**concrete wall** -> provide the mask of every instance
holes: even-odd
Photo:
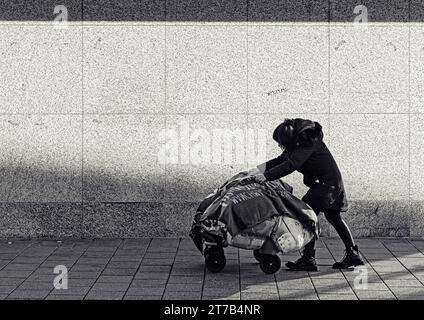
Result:
[[[319,121],[325,129],[325,139],[342,171],[351,207],[345,216],[357,236],[424,236],[423,156],[424,144],[424,4],[421,0],[307,1],[202,0],[60,1],[67,7],[69,23],[53,25],[55,1],[9,1],[0,7],[0,236],[47,237],[67,236],[108,237],[165,236],[186,235],[198,201],[231,176],[279,153],[271,137],[273,128],[286,117],[303,117]],[[364,4],[368,11],[368,24],[355,24],[354,7]],[[306,191],[298,173],[287,178],[299,196]],[[232,141],[218,140],[224,130],[235,135]],[[324,234],[335,235],[325,223]]]

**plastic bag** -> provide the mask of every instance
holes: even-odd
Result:
[[[281,216],[278,225],[278,229],[274,237],[275,244],[276,244],[281,252],[286,253],[302,249],[314,236],[313,233],[308,230],[297,220],[287,216]]]

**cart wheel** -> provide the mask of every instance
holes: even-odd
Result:
[[[261,261],[263,254],[262,255],[259,251],[259,249],[255,249],[257,250],[253,250],[253,255],[255,259],[259,262]]]
[[[208,270],[214,273],[219,272],[224,268],[226,264],[226,260],[223,249],[219,247],[212,247],[207,249],[207,251],[205,255],[205,263]]]
[[[262,254],[260,262],[260,267],[263,272],[267,274],[273,274],[279,270],[281,266],[281,262],[280,258],[276,255]]]

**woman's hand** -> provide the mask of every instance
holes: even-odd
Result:
[[[268,180],[266,178],[264,175],[264,174],[260,173],[255,175],[254,176],[255,181],[259,183],[262,183]]]

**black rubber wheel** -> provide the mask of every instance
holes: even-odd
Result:
[[[261,270],[265,273],[268,274],[273,274],[279,270],[281,266],[281,262],[280,258],[276,255],[262,254],[261,260],[259,261]]]
[[[262,255],[259,251],[259,249],[255,249],[257,250],[253,250],[253,255],[255,259],[259,262],[261,261],[263,254]]]
[[[226,264],[226,260],[223,249],[219,247],[211,247],[206,251],[205,258],[205,263],[208,270],[214,273],[221,272],[219,271],[223,270]]]

